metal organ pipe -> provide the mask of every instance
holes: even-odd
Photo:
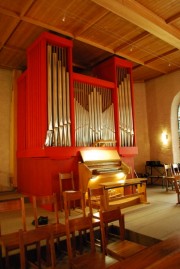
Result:
[[[119,103],[118,109],[119,113],[119,117],[120,139],[121,137],[120,142],[121,147],[127,147],[134,146],[134,132],[133,119],[132,104],[131,91],[130,76],[128,72],[128,69],[117,67],[117,80],[118,100],[118,105]]]
[[[70,127],[71,123],[70,116],[70,109],[69,86],[69,74],[67,66],[67,61],[66,59],[67,55],[66,48],[62,48],[48,44],[47,47],[47,62],[48,94],[48,128],[46,137],[45,146],[71,146],[71,136]]]
[[[115,146],[115,131],[114,104],[112,98],[112,89],[83,82],[78,81],[74,81],[74,87],[75,131],[75,146],[83,146],[87,147],[91,146],[98,145],[99,141],[111,141],[107,144],[110,146]],[[71,128],[70,105],[70,98],[69,75],[67,63],[67,48],[54,46],[47,43],[47,73],[48,115],[48,128],[45,142],[45,146],[58,146],[62,147],[71,146]],[[116,68],[117,80],[118,102],[120,141],[120,147],[127,147],[134,146],[134,132],[132,106],[130,75],[127,68],[118,67]]]
[[[88,84],[82,82],[74,81],[74,94],[75,116],[75,126],[76,142],[76,146],[93,146],[97,142],[103,140],[115,140],[114,110],[114,106],[112,102],[111,89],[101,87]],[[114,145],[112,142],[112,146]]]

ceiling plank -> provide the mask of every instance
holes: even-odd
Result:
[[[179,20],[180,16],[180,12],[179,12],[175,14],[167,19],[166,20],[167,25],[169,23],[173,23],[177,20]]]
[[[106,10],[97,18],[92,18],[92,20],[90,21],[83,27],[77,32],[75,33],[75,37],[77,37],[88,29],[104,17],[110,12]]]
[[[17,19],[16,24],[15,22],[13,28],[9,34],[6,38],[5,41],[4,39],[0,46],[0,49],[4,47],[4,45],[8,42],[9,38],[13,35],[14,32],[17,28],[21,20],[21,16],[22,16],[26,13],[36,0],[28,0],[26,4],[23,9],[22,13],[20,14],[18,14],[12,11],[6,10],[8,9],[0,8],[0,13],[4,15],[12,17],[16,19]]]
[[[27,16],[23,16],[22,15],[21,20],[32,24],[36,26],[44,28],[55,32],[69,37],[74,38],[74,36],[68,32],[61,30],[58,28],[45,23],[39,21],[28,17]]]
[[[147,64],[157,60],[158,59],[163,58],[161,57],[167,56],[177,51],[179,51],[175,48],[173,49],[172,50],[167,52],[155,57],[150,59],[151,60],[146,61],[145,64]],[[168,60],[167,63],[169,63]]]
[[[176,28],[172,26],[167,24],[164,20],[137,2],[133,0],[125,0],[127,1],[119,0],[90,0],[93,2],[101,6],[115,14],[142,28],[157,37],[166,42],[179,49],[180,49],[180,31]]]
[[[127,44],[127,42],[124,42],[126,43],[119,46],[115,49],[115,52],[117,52],[125,48],[130,45],[132,45],[138,41],[138,42],[142,39],[148,36],[149,34],[149,33],[145,31],[145,32],[142,33],[129,40]]]

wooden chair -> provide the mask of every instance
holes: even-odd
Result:
[[[66,191],[75,191],[75,187],[74,178],[73,172],[72,171],[68,173],[59,173],[59,178],[60,194],[60,209],[63,210],[64,203],[63,200],[63,192]],[[73,208],[75,208],[75,204],[73,202]],[[70,204],[69,207],[70,209]]]
[[[88,188],[88,203],[90,211],[91,217],[92,215],[92,220],[95,226],[96,224],[99,225],[100,225],[100,210],[104,211],[105,210],[110,210],[114,209],[118,207],[118,205],[108,204],[108,206],[105,200],[104,191],[102,187],[98,187],[100,188]],[[125,215],[121,214],[122,221],[124,221],[124,216]]]
[[[58,244],[61,236],[62,237],[65,236],[66,233],[65,224],[59,222],[59,217],[57,201],[56,195],[55,193],[51,195],[38,196],[34,196],[32,197],[33,203],[34,218],[35,222],[35,227],[38,229],[42,227],[42,226],[39,225],[38,220],[40,212],[42,209],[43,208],[47,210],[50,209],[54,211],[50,213],[52,214],[51,215],[52,219],[49,219],[49,224],[52,224],[52,229],[54,240],[55,238]],[[49,230],[49,228],[47,224],[45,227],[44,225],[44,229],[47,229],[47,233]]]
[[[179,165],[175,163],[173,163],[172,166],[172,170],[174,178],[174,182],[175,190],[177,194],[177,204],[180,204],[180,174]]]
[[[65,220],[69,219],[70,215],[69,217],[69,204],[73,202],[74,203],[76,203],[79,207],[81,211],[82,215],[81,213],[82,216],[86,216],[85,204],[84,201],[84,194],[80,191],[64,191],[63,194],[64,207],[65,215]]]
[[[180,172],[179,165],[177,163],[173,163],[172,166],[172,170],[173,176],[180,180]]]
[[[94,222],[94,226],[100,226],[100,218],[99,211],[106,209],[104,208],[105,206],[103,188],[88,188],[88,204],[90,212],[92,219],[93,224]]]
[[[98,227],[98,225],[100,229],[100,211],[109,210],[110,210],[114,209],[118,207],[117,205],[112,205],[108,204],[108,207],[105,200],[104,191],[102,187],[98,187],[100,188],[88,188],[88,203],[90,211],[90,214],[92,218],[93,227]],[[101,248],[102,250],[102,239],[101,234],[98,239],[96,238],[99,242],[99,244],[98,244]],[[121,222],[124,227],[124,216],[125,215],[121,214]]]
[[[86,268],[86,269],[99,268],[104,269],[102,268],[107,268],[111,265],[117,262],[117,260],[111,257],[104,255],[103,253],[97,252],[95,246],[94,233],[91,216],[86,216],[84,209],[84,198],[82,192],[78,191],[73,193],[65,192],[63,193],[64,199],[65,216],[66,228],[66,235],[68,255],[69,260],[70,268],[74,269],[75,268],[81,269]],[[81,236],[84,231],[89,231],[90,241],[90,249],[88,249],[86,253],[82,252],[82,248],[80,246],[80,254],[77,255],[77,247],[75,236],[75,234],[78,232]],[[82,213],[79,217],[73,218],[69,216],[69,211],[68,206],[69,202],[73,200],[80,200],[82,207]],[[85,232],[85,236],[87,235]]]
[[[2,248],[4,248],[5,254],[5,268],[9,269],[9,254],[11,251],[18,250],[19,248],[19,229],[23,229],[23,231],[26,231],[26,221],[25,212],[24,197],[21,197],[13,199],[4,201],[0,201],[1,224],[0,227],[0,243]],[[2,232],[3,228],[2,229],[3,223],[3,214],[5,211],[7,216],[7,212],[16,214],[20,216],[21,216],[21,222],[16,224],[15,227],[15,231],[13,232],[8,232],[4,233]],[[5,224],[8,228],[8,225],[7,220]]]
[[[40,244],[45,240],[49,250],[48,257],[50,254],[50,265],[49,262],[49,257],[48,260],[48,266],[49,264],[51,269],[57,268],[56,267],[56,258],[55,254],[54,241],[52,229],[51,225],[48,225],[48,230],[43,228],[25,231],[24,232],[21,228],[19,231],[19,239],[20,257],[20,261],[21,269],[25,269],[29,267],[31,268],[35,268],[37,269],[42,268],[41,265],[42,261],[41,256]],[[32,261],[32,259],[28,258],[27,249],[29,245],[34,245],[35,243],[37,250],[37,261]]]
[[[101,234],[102,238],[102,245],[103,253],[111,256],[119,260],[122,260],[127,258],[141,251],[146,248],[146,247],[140,244],[126,240],[125,239],[125,229],[123,221],[122,223],[121,213],[118,207],[116,209],[105,211],[100,211]],[[119,232],[120,238],[114,242],[110,243],[108,241],[108,225],[114,221],[118,222],[119,226]]]
[[[172,165],[170,164],[164,164],[165,178],[164,176],[166,187],[166,192],[167,190],[168,192],[170,185],[173,191],[174,186],[173,181],[174,183],[174,177],[172,169]]]

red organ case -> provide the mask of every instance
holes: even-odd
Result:
[[[44,194],[59,193],[59,189],[58,172],[64,172],[73,171],[75,180],[76,188],[79,189],[78,163],[80,160],[80,151],[84,149],[91,149],[95,148],[104,149],[116,149],[121,156],[122,160],[130,166],[132,171],[134,171],[134,157],[138,152],[136,144],[136,139],[134,117],[134,99],[132,75],[131,73],[132,67],[131,63],[117,57],[113,57],[105,61],[93,68],[91,77],[73,72],[72,61],[73,41],[47,32],[41,34],[27,50],[27,69],[18,79],[17,133],[17,167],[18,189],[22,193],[39,195]]]

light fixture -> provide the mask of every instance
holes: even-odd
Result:
[[[133,46],[131,46],[130,51],[131,53],[133,50]]]
[[[168,135],[166,131],[163,131],[161,137],[162,143],[165,145],[169,144],[168,143]]]
[[[66,18],[65,13],[62,18],[62,21],[65,22],[66,20]]]

